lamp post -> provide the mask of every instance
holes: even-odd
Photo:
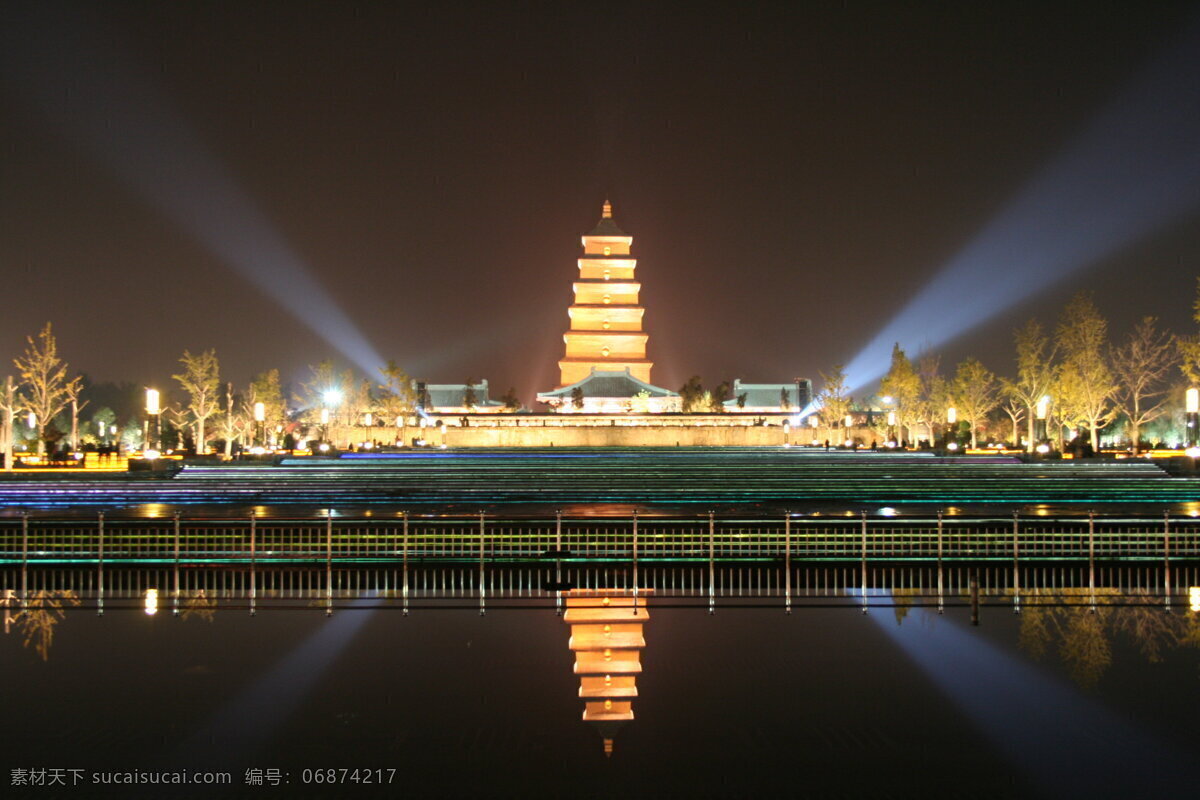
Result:
[[[887,446],[892,447],[898,446],[899,442],[896,431],[896,412],[890,409],[887,413],[888,439]]]
[[[1039,400],[1035,408],[1035,423],[1034,438],[1037,446],[1039,447],[1045,444],[1047,439],[1047,424],[1048,408],[1050,403],[1050,399],[1049,395],[1043,395]]]
[[[819,422],[818,415],[814,413],[808,417],[810,427],[812,432],[812,444],[815,446],[819,444],[818,437],[818,430]]]
[[[262,401],[254,403],[255,439],[255,446],[263,446],[265,438],[265,405]]]
[[[945,445],[948,450],[958,450],[957,431],[957,412],[956,408],[952,406],[947,409],[946,417],[947,423],[945,438]]]
[[[1200,438],[1198,428],[1200,424],[1200,389],[1194,388],[1187,388],[1185,395],[1186,423],[1186,447],[1191,448],[1196,447]]]
[[[336,409],[341,403],[343,396],[341,391],[335,388],[332,388],[325,391],[322,396],[324,407],[322,410],[322,423],[325,428],[323,438],[325,441],[329,441],[330,415],[330,408]]]
[[[145,409],[147,416],[144,430],[143,443],[143,454],[160,449],[159,438],[161,434],[161,418],[160,395],[158,390],[147,387],[145,395]],[[154,436],[152,440],[150,436],[151,427],[150,422],[152,418],[154,422],[153,426]]]
[[[846,445],[849,446],[852,442],[850,430],[853,424],[853,415],[847,414],[844,419],[845,435],[844,437]]]

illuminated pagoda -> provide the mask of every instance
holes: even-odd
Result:
[[[655,411],[678,410],[666,407],[664,399],[676,397],[675,393],[650,384],[652,362],[645,357],[648,335],[642,328],[644,309],[639,303],[640,283],[635,279],[636,259],[631,256],[632,237],[619,228],[613,219],[611,203],[605,200],[599,224],[582,237],[583,255],[578,260],[578,279],[573,283],[574,303],[568,310],[571,325],[564,335],[565,355],[559,362],[560,384],[555,391],[538,394],[538,400],[564,410],[611,411]],[[635,399],[652,401],[643,408],[631,408]],[[574,402],[580,395],[588,401],[586,408]]]
[[[638,696],[636,677],[642,670],[640,652],[646,646],[642,627],[649,617],[644,598],[634,597],[629,590],[577,590],[567,593],[564,621],[572,627],[569,647],[575,654],[574,672],[581,677],[579,693],[585,704],[582,720],[593,724],[602,738],[605,755],[612,756],[614,734],[623,724],[634,719],[632,700]]]
[[[606,200],[603,206],[602,218],[593,230],[582,237],[584,253],[578,260],[579,275],[573,286],[575,302],[568,310],[571,328],[564,334],[565,356],[560,362],[560,386],[573,384],[587,377],[593,369],[604,371],[620,371],[626,369],[639,380],[650,383],[652,363],[646,359],[647,334],[642,329],[643,309],[639,304],[640,283],[635,279],[636,260],[630,256],[632,238],[618,227],[613,218],[611,204]]]

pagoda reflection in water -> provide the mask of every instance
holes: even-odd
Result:
[[[634,719],[632,700],[638,696],[636,677],[642,670],[640,655],[645,645],[643,626],[650,618],[644,600],[626,589],[598,589],[594,590],[575,590],[567,593],[564,620],[572,628],[568,647],[575,655],[574,672],[580,676],[579,696],[586,702],[582,720],[594,724],[603,739],[604,753],[611,757],[615,733],[623,724]]]

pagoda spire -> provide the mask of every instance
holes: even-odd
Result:
[[[610,219],[613,217],[612,210],[612,206],[607,196],[605,200],[602,207],[602,219]]]

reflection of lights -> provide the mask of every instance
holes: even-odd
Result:
[[[263,446],[259,445],[250,448],[250,453],[256,455],[261,455],[267,453],[267,449]]]
[[[158,592],[156,588],[148,588],[145,593],[144,602],[144,613],[149,616],[155,615],[158,610]]]
[[[886,517],[893,517],[898,516],[899,512],[896,508],[892,507],[883,507],[878,510],[878,515]]]

